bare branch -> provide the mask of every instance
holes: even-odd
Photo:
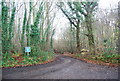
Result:
[[[57,5],[65,15],[67,17],[71,24],[72,24],[76,27],[78,26],[72,21],[68,15],[67,13],[66,15],[66,13],[61,6]]]

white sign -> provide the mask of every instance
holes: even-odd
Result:
[[[29,47],[25,47],[25,52],[31,52],[31,48]]]

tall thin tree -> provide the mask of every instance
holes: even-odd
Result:
[[[118,3],[118,35],[119,33],[118,38],[118,52],[120,55],[120,0]]]
[[[22,31],[21,42],[22,51],[24,51],[25,41],[25,33],[26,25],[27,15],[27,11],[26,6],[25,4],[25,9],[23,21]]]

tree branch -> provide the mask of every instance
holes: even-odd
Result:
[[[77,26],[70,18],[62,8],[61,6],[57,5],[65,15],[67,17],[71,24],[73,24],[76,28]]]

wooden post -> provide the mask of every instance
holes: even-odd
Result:
[[[29,52],[27,52],[27,56],[29,56]]]

